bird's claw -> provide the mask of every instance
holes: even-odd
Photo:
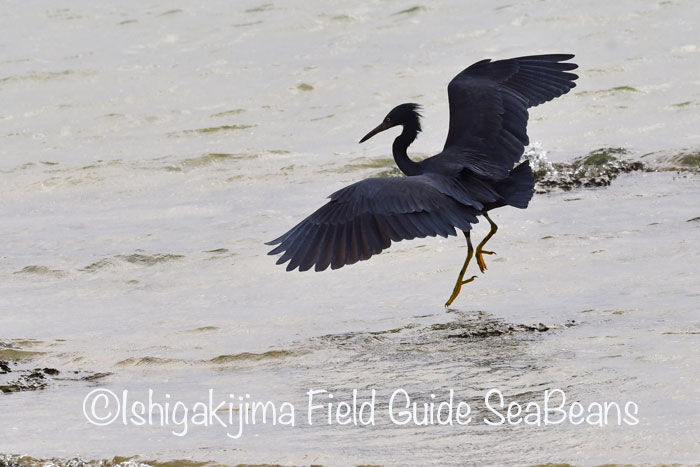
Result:
[[[496,253],[492,251],[484,250],[480,250],[476,252],[476,257],[478,266],[481,272],[484,273],[487,269],[487,267],[483,258],[484,253],[485,254],[490,255],[495,255]]]
[[[468,283],[476,279],[478,277],[475,275],[470,278],[462,281],[461,282],[460,286],[464,284]]]
[[[471,278],[464,280],[458,280],[451,296],[445,304],[445,308],[449,307],[459,294],[461,290],[461,286],[467,283],[471,282],[477,278],[477,276],[472,276]]]

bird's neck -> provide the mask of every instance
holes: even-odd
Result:
[[[407,176],[418,175],[422,174],[422,169],[420,165],[409,158],[407,154],[407,149],[412,142],[416,139],[418,131],[405,125],[401,134],[395,139],[392,147],[394,160],[401,171]]]

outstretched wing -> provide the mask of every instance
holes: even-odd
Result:
[[[495,61],[488,59],[471,65],[456,76],[448,85],[450,116],[449,130],[443,153],[435,157],[449,161],[455,161],[481,175],[494,179],[504,179],[523,153],[525,147],[529,142],[526,130],[528,115],[528,108],[541,104],[566,93],[575,86],[574,82],[579,76],[568,72],[578,67],[575,63],[565,62],[575,56],[570,54],[529,56]]]
[[[472,223],[476,223],[477,210],[458,201],[436,185],[436,175],[422,175],[410,177],[366,179],[348,186],[331,195],[330,201],[279,238],[266,244],[279,245],[268,254],[284,253],[276,263],[280,264],[290,261],[286,268],[289,272],[298,267],[301,272],[315,266],[316,271],[325,270],[329,265],[334,269],[366,259],[389,247],[392,241],[439,235],[445,237],[455,234],[455,227],[465,231],[470,230]]]

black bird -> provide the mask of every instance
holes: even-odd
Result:
[[[527,207],[534,191],[533,173],[527,161],[516,166],[529,142],[526,130],[529,108],[558,97],[572,89],[578,76],[568,71],[578,68],[576,64],[567,61],[575,56],[570,54],[528,56],[496,61],[482,60],[468,67],[452,79],[448,86],[450,121],[446,143],[441,153],[418,162],[409,159],[406,150],[421,131],[419,105],[410,103],[399,105],[389,112],[382,123],[361,139],[360,143],[385,130],[399,125],[404,128],[393,144],[393,159],[406,177],[390,178],[369,178],[350,185],[330,195],[330,201],[283,235],[267,244],[279,245],[268,254],[284,253],[276,263],[290,262],[285,269],[305,271],[314,266],[316,271],[334,269],[366,259],[389,247],[392,241],[437,236],[456,235],[455,228],[461,229],[467,239],[468,253],[452,293],[445,306],[449,306],[460,292],[462,285],[472,281],[476,276],[463,280],[470,259],[474,256],[482,273],[487,269],[482,256],[493,252],[482,249],[498,228],[488,215],[490,210],[507,205],[522,209]],[[478,222],[477,216],[483,216],[490,224],[491,230],[474,251],[470,237],[471,225]]]

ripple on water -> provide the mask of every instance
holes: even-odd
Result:
[[[230,251],[226,248],[217,248],[219,249],[208,250],[204,251],[204,253],[221,254],[227,253]]]
[[[445,346],[452,347],[452,342],[458,342],[462,344],[470,342],[482,342],[486,339],[495,338],[522,340],[528,340],[534,338],[538,334],[575,325],[574,321],[560,325],[547,325],[540,323],[531,325],[510,323],[482,312],[474,313],[453,312],[458,317],[451,321],[444,323],[425,325],[418,323],[409,323],[404,326],[387,330],[367,332],[353,332],[334,335],[327,335],[312,339],[311,345],[319,350],[330,347],[341,349],[371,350],[366,347],[381,344],[376,350],[381,353],[391,348],[404,352],[417,351],[423,352],[425,345],[437,347]],[[445,348],[436,348],[435,351],[443,351]]]
[[[123,366],[154,366],[169,365],[179,363],[185,363],[185,360],[180,359],[166,358],[147,356],[143,357],[131,357],[120,361],[116,363],[116,365]]]
[[[427,11],[427,7],[418,5],[401,10],[393,14],[394,15],[409,15],[416,14],[422,12]]]
[[[45,352],[23,350],[20,348],[5,347],[4,349],[0,344],[0,360],[7,361],[22,361],[31,360],[40,355],[43,355]]]
[[[700,104],[699,102],[691,101],[685,101],[679,103],[671,104],[670,107],[678,109],[685,109],[698,106]]]
[[[632,86],[627,85],[623,85],[605,89],[598,90],[592,91],[581,91],[576,93],[577,96],[587,96],[591,95],[599,97],[605,97],[623,95],[631,93],[639,93],[640,91],[636,88]]]
[[[273,8],[273,3],[265,3],[258,6],[249,8],[244,11],[247,13],[257,13],[267,11]]]
[[[99,270],[115,266],[115,262],[110,259],[105,258],[88,265],[81,269],[82,271],[89,272],[95,272]]]
[[[37,265],[29,265],[18,271],[15,271],[14,274],[23,274],[32,275],[47,276],[56,278],[60,278],[65,277],[68,273],[65,271],[58,269],[53,269],[45,266]]]
[[[232,354],[219,355],[205,362],[216,364],[223,364],[236,362],[253,361],[263,361],[280,359],[297,355],[300,353],[290,350],[272,350],[261,353],[247,352]]]
[[[115,260],[123,261],[131,264],[149,266],[167,262],[180,260],[186,257],[180,254],[167,254],[163,253],[147,254],[138,252],[127,255],[116,255],[112,257],[104,258],[90,264],[79,270],[81,271],[93,273],[105,269],[111,268],[117,266],[117,262]]]
[[[234,124],[232,125],[224,125],[213,127],[208,127],[196,129],[187,130],[183,130],[181,134],[206,134],[224,131],[228,131],[243,130],[252,128],[258,126],[255,124]],[[180,133],[170,133],[169,136],[178,136]]]
[[[0,80],[0,85],[18,82],[35,81],[48,81],[66,78],[73,75],[88,76],[96,74],[96,72],[92,70],[74,70],[66,69],[68,70],[54,71],[31,71],[26,73],[5,77]]]
[[[232,109],[219,112],[210,115],[210,117],[216,118],[220,117],[224,117],[241,114],[241,113],[246,112],[246,109],[240,108],[235,108],[237,109]]]
[[[161,13],[157,16],[167,16],[181,13],[184,11],[181,9],[172,9]]]
[[[152,266],[161,263],[179,260],[185,257],[184,255],[176,254],[156,254],[150,255],[138,253],[135,253],[130,255],[118,255],[115,257],[133,264]]]
[[[220,328],[216,326],[203,326],[184,331],[182,332],[195,333],[214,331],[220,330]]]
[[[247,153],[210,153],[196,157],[183,159],[175,165],[169,165],[165,166],[165,169],[171,171],[179,171],[203,167],[219,163],[249,159],[253,159],[259,156],[259,154]]]
[[[385,169],[378,172],[372,173],[369,176],[382,178],[404,176],[395,165],[393,158],[387,157],[381,157],[379,158],[360,158],[352,160],[350,163],[341,165],[330,165],[325,168],[320,170],[319,173],[347,174],[359,171],[364,171],[368,169]]]
[[[692,168],[696,169],[700,168],[700,150],[688,150],[676,155],[671,157],[671,161],[675,162],[684,168]]]

